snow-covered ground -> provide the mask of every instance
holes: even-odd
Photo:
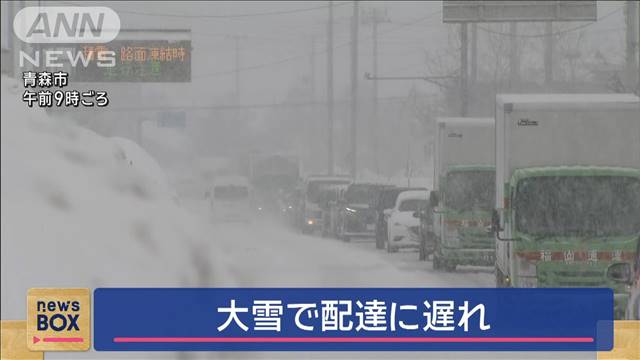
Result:
[[[164,173],[153,158],[135,143],[122,138],[106,138],[62,118],[50,116],[40,109],[30,109],[22,102],[20,90],[11,90],[11,80],[2,77],[1,152],[1,319],[24,319],[27,289],[33,287],[169,286],[215,286],[215,277],[229,279],[217,265],[216,254],[203,239],[212,232],[208,223],[199,221],[181,206]]]
[[[357,239],[347,243],[333,239],[301,234],[267,222],[254,222],[248,226],[233,224],[221,224],[216,234],[212,234],[211,240],[216,248],[226,255],[225,266],[239,286],[250,287],[449,287],[490,287],[494,285],[494,277],[491,268],[463,268],[454,274],[432,271],[430,262],[418,262],[416,252],[402,252],[391,254],[376,249],[372,239]]]
[[[62,118],[53,117],[38,109],[29,109],[20,100],[20,93],[11,90],[9,80],[2,78],[1,159],[1,319],[24,319],[27,288],[35,287],[169,286],[316,287],[493,287],[493,272],[486,268],[463,268],[454,273],[434,272],[429,262],[418,262],[415,252],[388,253],[376,250],[372,240],[358,240],[347,243],[332,239],[303,235],[274,222],[256,220],[251,224],[212,224],[208,205],[199,196],[201,190],[185,191],[192,198],[179,198],[161,167],[146,151],[127,139],[104,137]],[[544,354],[523,354],[361,353],[202,353],[197,354],[147,353],[49,353],[46,358],[70,359],[181,358],[456,358],[549,358]]]
[[[449,273],[431,270],[431,262],[419,262],[417,253],[410,251],[389,254],[385,251],[377,250],[372,239],[353,240],[347,243],[339,240],[302,234],[269,220],[257,220],[248,225],[243,223],[217,224],[216,231],[208,237],[211,247],[224,254],[222,265],[227,269],[236,286],[245,287],[493,287],[495,282],[492,268],[482,267],[459,267],[456,272]],[[235,352],[215,354],[226,359],[392,359],[592,359],[596,358],[595,353],[493,352],[373,352],[315,352],[311,353],[289,352]],[[193,199],[185,203],[195,217],[210,218],[208,207],[204,201]],[[192,354],[188,355],[211,359],[211,354]],[[224,279],[220,285],[228,285]]]

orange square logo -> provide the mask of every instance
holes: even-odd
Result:
[[[91,340],[91,301],[90,290],[85,288],[66,289],[46,288],[33,288],[28,290],[27,303],[27,345],[29,349],[39,351],[89,351]]]
[[[44,358],[43,352],[30,351],[27,345],[27,321],[2,320],[0,323],[0,335],[1,339],[0,360],[43,360]]]
[[[640,321],[616,321],[614,323],[614,346],[612,350],[608,352],[598,352],[597,359],[600,360],[635,360],[640,359]]]

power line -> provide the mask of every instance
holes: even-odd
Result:
[[[302,54],[273,61],[240,68],[236,70],[231,70],[199,75],[198,78],[205,78],[216,77],[233,74],[237,71],[241,72],[260,69],[263,68],[277,65],[291,61],[308,57],[308,54]],[[386,31],[377,33],[379,37],[406,27],[412,26],[416,24],[429,19],[436,15],[441,14],[441,9],[425,16],[400,25]],[[333,47],[334,50],[345,47],[350,46],[351,40]],[[315,56],[326,53],[326,49],[315,52]],[[362,39],[366,41],[372,40],[372,36],[369,36]]]
[[[585,28],[594,24],[596,22],[590,22],[568,29],[562,30],[548,34],[544,33],[534,34],[517,34],[515,35],[490,29],[480,25],[478,25],[478,28],[486,32],[503,36],[512,37],[512,36],[524,38],[537,38],[549,36],[555,36],[564,34]],[[603,20],[609,17],[622,10],[622,6],[610,12],[599,19],[597,21]]]
[[[328,104],[323,101],[314,101],[312,102],[286,103],[247,104],[231,105],[186,105],[164,106],[153,106],[131,107],[116,107],[109,109],[113,111],[121,112],[126,111],[159,111],[182,110],[198,111],[211,110],[224,110],[249,109],[289,108],[315,107]],[[407,98],[400,96],[381,97],[379,100],[391,102],[404,100]],[[349,105],[350,100],[343,100],[341,101],[334,101],[335,104]]]
[[[233,74],[237,72],[243,72],[245,71],[261,69],[261,68],[273,66],[291,61],[307,57],[309,55],[307,54],[303,55],[298,55],[286,58],[281,59],[271,62],[259,64],[254,65],[245,67],[241,67],[236,70],[231,70],[199,75],[198,78],[204,78],[215,77]]]
[[[277,36],[265,36],[257,34],[252,34],[242,33],[242,36],[248,39],[253,40],[278,41],[286,42],[290,42],[293,40],[301,40],[309,36],[298,35],[284,36],[281,37]],[[233,33],[212,33],[204,31],[196,31],[192,30],[191,33],[193,35],[197,35],[205,37],[211,37],[226,38],[237,35]]]
[[[214,18],[218,19],[223,18],[241,18],[263,16],[283,15],[297,13],[319,10],[328,8],[328,5],[300,9],[265,12],[220,15],[200,14],[177,14],[157,13],[153,13],[131,10],[117,10],[117,13],[121,13],[146,16],[181,18]],[[65,3],[78,6],[83,6],[74,2],[61,1]],[[348,2],[337,4],[334,7],[342,6],[348,4]]]

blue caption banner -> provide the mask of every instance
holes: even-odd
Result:
[[[406,288],[150,288],[98,288],[94,294],[94,348],[99,351],[436,351],[607,351],[613,347],[613,294],[611,289],[524,289]]]

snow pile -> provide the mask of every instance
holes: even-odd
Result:
[[[10,90],[13,80],[2,77],[1,139],[1,302],[3,319],[24,318],[27,288],[33,287],[167,286],[214,286],[217,278],[225,277],[216,266],[206,234],[210,225],[198,222],[179,206],[163,171],[153,159],[135,143],[125,139],[103,137],[62,118],[49,116],[42,110],[28,107],[20,101],[20,94]]]

